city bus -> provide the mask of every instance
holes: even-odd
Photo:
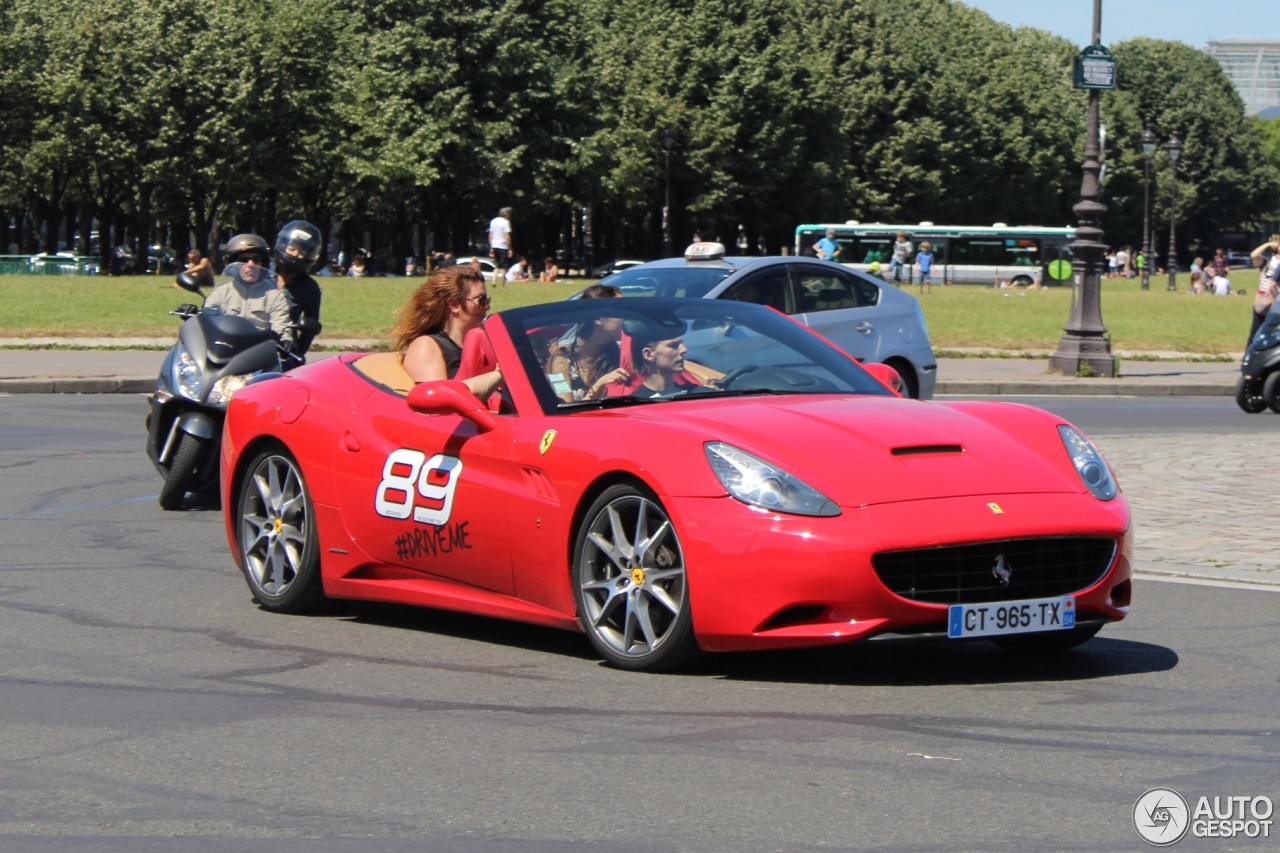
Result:
[[[1075,229],[1070,227],[1010,226],[1000,223],[990,226],[963,226],[935,225],[930,222],[906,225],[850,221],[837,224],[804,224],[795,229],[795,255],[814,255],[814,243],[833,230],[841,249],[838,261],[853,268],[866,271],[878,257],[880,264],[880,276],[892,281],[889,264],[897,234],[903,233],[914,248],[900,277],[903,283],[919,282],[919,275],[913,264],[914,254],[922,242],[930,242],[934,256],[933,283],[1016,287],[1070,284],[1072,276],[1070,245],[1075,238]]]

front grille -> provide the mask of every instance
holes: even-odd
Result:
[[[961,604],[1065,595],[1091,586],[1105,574],[1115,554],[1116,541],[1105,537],[1054,537],[995,541],[964,545],[879,553],[873,556],[873,566],[881,581],[895,594],[914,601],[942,604]],[[1008,585],[1002,583],[995,570],[998,562],[1009,571]]]

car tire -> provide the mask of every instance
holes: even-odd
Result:
[[[908,362],[892,359],[884,363],[897,371],[901,380],[901,393],[904,398],[919,399],[920,394],[919,379],[912,367]]]
[[[1276,413],[1280,413],[1280,370],[1274,370],[1266,376],[1262,386],[1262,397],[1266,406]]]
[[[1102,629],[1102,624],[1092,624],[1072,629],[998,638],[993,641],[1005,650],[1013,653],[1040,656],[1058,654],[1076,647],[1093,638]]]
[[[182,506],[184,498],[195,478],[205,445],[205,440],[188,433],[183,433],[163,482],[158,498],[160,508],[167,511],[179,510]]]
[[[624,483],[607,488],[590,506],[577,533],[573,555],[573,585],[581,626],[597,651],[612,665],[629,670],[655,672],[683,668],[700,654],[693,631],[687,575],[682,552],[672,522],[655,495]]]
[[[283,449],[269,449],[255,456],[241,479],[234,507],[234,527],[240,559],[246,581],[256,601],[266,610],[285,613],[302,613],[316,610],[324,600],[319,563],[319,547],[313,506],[300,469],[293,457]]]
[[[1251,414],[1260,413],[1267,407],[1267,403],[1261,392],[1262,384],[1257,380],[1249,379],[1242,375],[1238,379],[1236,389],[1236,402],[1243,411]]]

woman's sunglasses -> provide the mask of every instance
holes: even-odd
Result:
[[[487,293],[477,297],[464,297],[468,301],[474,301],[482,307],[487,308],[491,305],[491,298]]]

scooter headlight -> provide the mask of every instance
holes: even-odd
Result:
[[[185,350],[180,351],[175,361],[173,370],[175,382],[175,386],[184,397],[199,401],[203,387],[202,372],[200,366]]]
[[[208,402],[217,405],[225,405],[233,395],[247,384],[252,377],[252,373],[237,375],[224,376],[215,383],[209,395]]]
[[[1270,349],[1280,344],[1280,325],[1266,325],[1259,329],[1252,342],[1252,348],[1255,352]]]

